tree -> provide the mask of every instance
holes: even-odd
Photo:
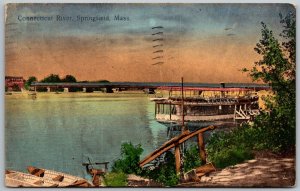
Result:
[[[26,82],[25,84],[25,88],[28,90],[30,87],[32,83],[33,82],[37,82],[38,81],[36,77],[34,76],[30,76]]]
[[[266,99],[268,109],[272,112],[268,113],[262,113],[256,121],[255,125],[259,127],[264,126],[269,133],[268,139],[270,142],[271,146],[277,147],[278,150],[282,150],[288,148],[292,145],[295,145],[296,111],[296,45],[296,41],[295,37],[296,33],[296,22],[295,13],[289,13],[284,19],[280,13],[281,22],[283,26],[283,30],[280,36],[284,39],[281,43],[275,38],[272,31],[267,28],[266,24],[262,22],[262,39],[256,44],[255,51],[262,56],[262,59],[255,63],[251,70],[243,69],[243,71],[247,71],[254,81],[262,81],[270,85],[275,95]]]
[[[64,79],[62,79],[62,82],[77,82],[76,78],[74,76],[70,75],[66,75]]]
[[[71,83],[76,83],[77,81],[75,77],[71,75],[66,75],[65,78],[64,78],[60,81],[64,82]],[[82,88],[73,87],[69,87],[69,92],[73,92],[82,91]]]
[[[60,75],[54,74],[50,74],[50,75],[46,77],[42,80],[41,81],[41,82],[50,83],[57,83],[61,82],[61,80],[59,76]]]
[[[54,74],[50,74],[50,75],[46,77],[42,80],[41,81],[41,82],[46,83],[57,83],[61,82],[61,80],[59,76],[60,75]],[[63,91],[63,88],[59,88],[61,87],[57,88],[56,87],[56,91]],[[42,91],[46,91],[46,88],[40,88],[37,90]]]
[[[110,83],[110,81],[106,80],[99,80],[95,82],[104,83]]]

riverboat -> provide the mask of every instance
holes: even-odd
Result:
[[[247,88],[227,88],[223,87],[219,88],[201,88],[183,87],[185,88],[177,87],[159,87],[158,90],[168,92],[168,96],[166,97],[152,98],[151,100],[155,102],[155,118],[158,122],[166,124],[175,124],[183,121],[191,125],[199,125],[200,122],[204,125],[208,125],[216,122],[225,121],[237,122],[238,121],[248,121],[253,119],[259,112],[259,106],[258,102],[259,98],[255,89]]]

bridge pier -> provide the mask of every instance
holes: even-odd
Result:
[[[113,91],[112,87],[106,87],[106,93],[113,93]]]
[[[47,87],[47,92],[51,92],[51,88],[49,87]]]
[[[86,93],[87,88],[83,88],[83,92]]]
[[[64,88],[64,92],[68,93],[69,92],[69,88]]]

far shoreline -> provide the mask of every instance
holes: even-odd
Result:
[[[70,98],[75,97],[73,98],[78,98],[83,97],[81,98],[104,97],[149,97],[149,94],[147,94],[142,91],[138,91],[134,90],[136,91],[126,91],[110,93],[100,92],[93,92],[89,93],[83,92],[36,92],[37,98]],[[32,97],[31,93],[34,93],[34,91],[25,91],[23,92],[5,92],[5,100],[6,99],[11,99],[26,98],[31,99]],[[10,94],[6,94],[6,93],[8,93]]]

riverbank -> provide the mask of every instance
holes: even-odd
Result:
[[[269,152],[255,152],[255,158],[233,166],[228,167],[224,169],[213,172],[206,176],[202,176],[198,182],[190,182],[179,184],[175,187],[239,187],[279,187],[293,187],[295,184],[295,155],[288,154],[279,156]],[[152,180],[131,174],[126,177],[127,183],[124,184],[129,187],[163,187],[163,185]],[[49,185],[43,184],[31,184],[31,187],[49,187],[53,186],[58,187],[62,186],[63,187],[69,186],[76,187],[91,187],[91,182],[87,185],[76,185],[73,183],[80,179],[75,177],[74,181],[67,184],[53,181],[54,180],[48,178],[46,182]],[[19,182],[8,182],[7,175],[6,176],[6,186],[12,187],[28,186],[28,180],[24,182],[24,185]],[[44,178],[32,176],[34,175],[26,175],[33,177],[31,183]],[[88,183],[88,180],[82,179],[81,183]],[[103,179],[101,188],[108,185],[103,185]],[[70,175],[62,174],[65,176],[72,176]]]
[[[243,163],[228,167],[224,169],[213,172],[206,176],[201,177],[200,182],[190,182],[177,185],[183,187],[293,187],[295,184],[295,154],[290,154],[283,156],[276,155],[272,153],[268,152],[257,152],[254,159],[246,161]]]

